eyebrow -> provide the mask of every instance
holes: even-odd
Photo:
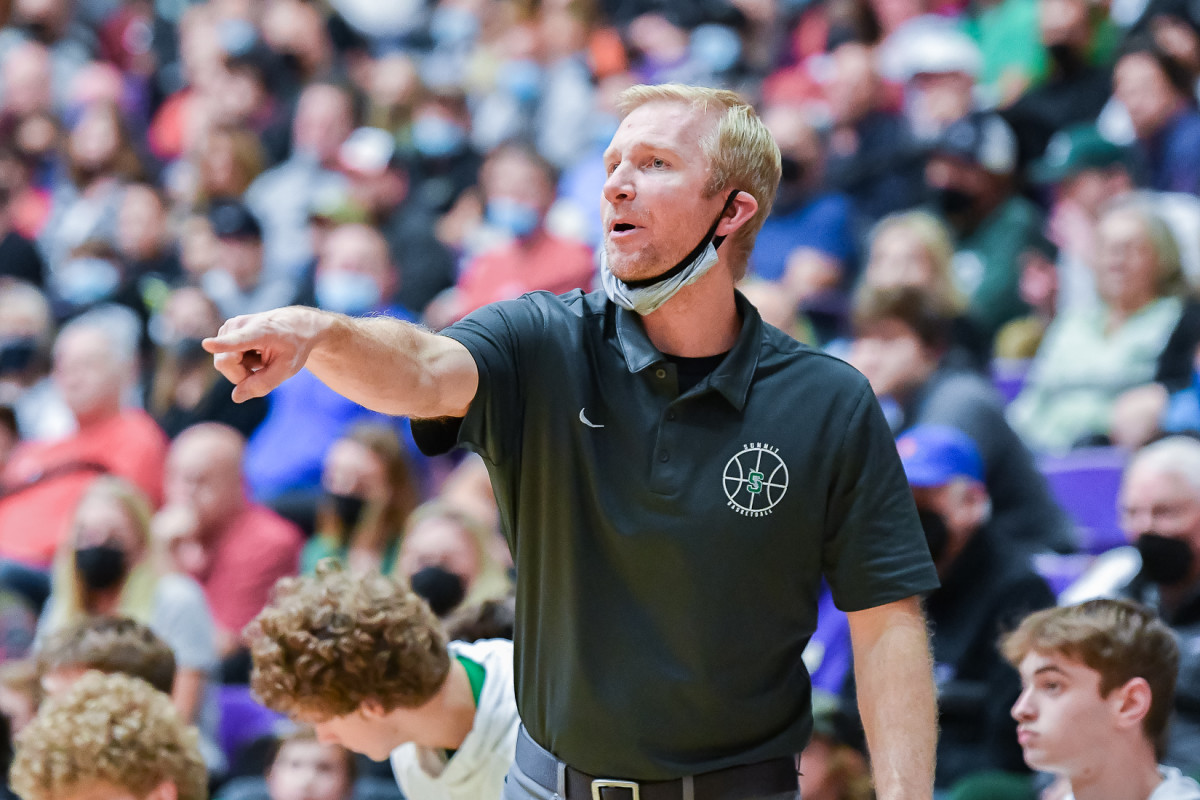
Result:
[[[1057,666],[1052,664],[1050,664],[1039,668],[1032,673],[1031,677],[1036,677],[1048,673],[1056,673],[1065,677],[1067,677],[1066,672]]]
[[[677,158],[681,157],[681,152],[669,145],[664,143],[658,143],[651,141],[636,142],[630,147],[630,151],[647,150],[660,153],[665,153]],[[606,163],[617,155],[617,151],[610,146],[606,149],[602,155],[602,159]]]

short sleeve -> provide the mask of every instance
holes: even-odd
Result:
[[[546,326],[546,315],[537,298],[553,298],[543,292],[485,306],[442,332],[464,345],[475,360],[479,375],[479,386],[468,411],[458,428],[458,443],[476,452],[493,464],[513,457],[518,447],[523,419],[525,376],[538,353]]]
[[[219,660],[217,654],[214,623],[202,590],[198,584],[184,576],[169,574],[160,579],[156,595],[156,603],[151,627],[171,649],[175,656],[177,667],[181,669],[208,671],[214,668]]]
[[[850,612],[874,607],[935,590],[939,584],[894,440],[879,405],[869,387],[864,388],[848,421],[832,485],[823,552],[823,569],[838,609]]]

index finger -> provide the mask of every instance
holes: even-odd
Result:
[[[256,349],[252,346],[259,338],[259,334],[249,330],[235,330],[220,333],[216,336],[203,339],[201,343],[204,350],[209,353],[214,354],[237,352],[241,352],[251,349]]]

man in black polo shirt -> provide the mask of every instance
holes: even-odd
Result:
[[[264,394],[304,365],[334,388],[370,408],[431,420],[416,432],[427,448],[447,439],[478,451],[487,461],[518,574],[516,684],[523,726],[505,798],[682,799],[794,798],[794,758],[811,734],[810,683],[800,655],[815,626],[818,585],[823,574],[849,620],[856,660],[857,686],[880,799],[930,797],[936,722],[928,647],[918,595],[936,588],[936,577],[890,432],[866,381],[844,363],[798,344],[773,328],[734,290],[779,181],[779,151],[749,106],[728,91],[663,86],[635,87],[623,95],[625,118],[605,154],[603,293],[535,294],[482,309],[439,335],[384,319],[353,319],[297,307],[231,320],[206,346],[236,385],[235,400]]]

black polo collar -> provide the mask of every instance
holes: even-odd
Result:
[[[725,358],[708,379],[709,386],[722,394],[733,407],[740,411],[744,408],[751,383],[761,355],[762,337],[762,321],[757,309],[739,292],[735,292],[735,302],[742,324],[737,340]],[[615,315],[617,338],[628,369],[632,373],[638,373],[653,365],[668,362],[667,358],[650,342],[641,318],[637,313],[618,307],[607,301]]]

